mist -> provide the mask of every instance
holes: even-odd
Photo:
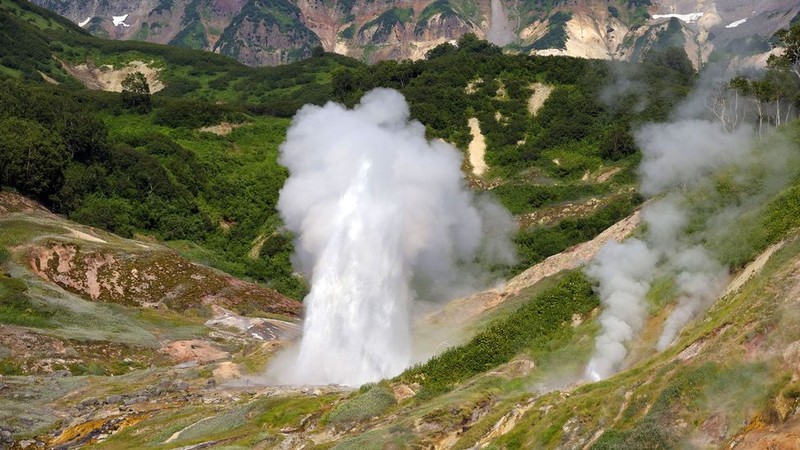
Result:
[[[366,94],[353,110],[332,102],[321,107],[308,104],[297,113],[281,147],[280,161],[291,173],[280,193],[278,208],[287,228],[296,234],[295,266],[310,277],[311,289],[306,299],[303,333],[300,345],[280,355],[271,365],[269,376],[282,383],[359,385],[399,374],[412,362],[411,313],[413,301],[434,300],[477,287],[485,276],[480,262],[509,264],[515,259],[510,237],[515,227],[510,214],[489,199],[476,197],[466,188],[461,169],[462,153],[445,142],[426,140],[424,125],[409,119],[409,107],[400,92],[378,88]]]
[[[712,86],[720,86],[719,72],[711,71],[712,80],[701,79],[698,86],[676,110],[668,122],[647,124],[634,131],[635,140],[642,153],[642,160],[638,169],[641,193],[648,199],[642,210],[643,229],[641,234],[622,243],[610,242],[585,269],[586,274],[597,282],[597,290],[604,308],[600,319],[601,331],[596,340],[594,352],[584,375],[591,380],[602,380],[623,368],[629,347],[638,337],[650,314],[647,294],[655,277],[668,276],[674,281],[675,295],[655,346],[657,351],[665,350],[675,341],[684,327],[709,308],[724,290],[729,278],[729,268],[719,260],[717,249],[709,243],[732,236],[731,230],[745,211],[751,210],[783,187],[788,179],[786,167],[787,151],[777,138],[777,145],[760,145],[753,124],[744,122],[734,127],[710,113],[708,99],[715,94]],[[714,177],[723,170],[733,175],[733,182],[746,184],[758,172],[759,182],[729,198],[720,193]]]

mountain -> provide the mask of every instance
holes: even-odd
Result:
[[[584,0],[580,1],[424,0],[150,0],[131,2],[115,0],[92,1],[33,0],[37,4],[63,15],[97,36],[115,39],[133,39],[207,50],[230,56],[250,66],[275,65],[309,57],[315,47],[371,62],[388,59],[420,59],[436,45],[456,40],[468,32],[515,52],[547,55],[554,54],[590,58],[639,61],[646,49],[666,39],[681,43],[696,68],[710,60],[725,59],[726,54],[745,54],[752,57],[741,64],[763,64],[773,33],[797,19],[800,8],[793,0],[771,0],[760,2],[741,0],[714,2],[683,0]]]

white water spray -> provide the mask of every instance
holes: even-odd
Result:
[[[302,341],[295,353],[288,353],[272,365],[273,374],[282,382],[293,383],[358,385],[398,374],[412,362],[410,307],[417,295],[415,284],[421,279],[431,291],[440,292],[464,282],[464,271],[478,256],[509,262],[513,253],[508,237],[514,226],[509,213],[477,201],[465,187],[461,171],[461,153],[442,141],[427,141],[423,125],[410,119],[408,106],[399,92],[382,88],[367,94],[352,111],[331,102],[322,107],[306,106],[296,116],[281,149],[281,161],[292,173],[281,193],[278,206],[288,228],[297,234],[297,263],[311,278],[311,293],[305,298],[306,314]]]

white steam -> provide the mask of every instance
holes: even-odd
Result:
[[[464,285],[464,270],[474,270],[477,257],[508,263],[514,258],[509,238],[514,225],[508,212],[485,199],[476,199],[465,187],[461,171],[461,153],[445,142],[426,140],[424,125],[409,119],[409,108],[401,94],[393,90],[377,89],[365,95],[353,110],[331,102],[322,107],[307,105],[298,112],[281,147],[281,162],[291,174],[280,194],[278,207],[288,229],[298,234],[296,259],[300,269],[310,275],[311,291],[305,299],[306,314],[302,341],[296,352],[283,356],[275,374],[282,382],[318,384],[332,383],[357,385],[398,374],[410,364],[412,358],[410,312],[411,303],[420,295],[417,286],[426,286],[426,294],[448,292],[455,286]]]
[[[657,261],[656,255],[647,246],[644,242],[637,239],[630,239],[622,243],[610,242],[601,249],[592,263],[585,269],[588,276],[600,281],[598,293],[605,308],[599,319],[603,330],[597,339],[595,353],[587,368],[587,375],[596,382],[614,373],[627,354],[625,343],[635,337],[641,329],[647,314],[647,305],[644,299],[649,290]]]
[[[657,344],[657,350],[663,350],[671,344],[684,326],[711,304],[723,290],[729,273],[687,228],[691,222],[689,190],[710,184],[709,176],[724,167],[747,163],[755,147],[752,129],[743,127],[728,132],[722,124],[697,118],[687,118],[661,124],[648,124],[635,133],[635,138],[644,155],[639,170],[641,192],[652,199],[642,210],[645,232],[641,238],[628,240],[622,244],[611,242],[586,269],[586,273],[598,282],[600,298],[605,308],[601,320],[602,332],[597,338],[595,351],[586,371],[587,377],[593,380],[603,379],[619,370],[627,355],[627,344],[637,336],[648,316],[647,294],[653,279],[662,270],[673,274],[678,297],[676,306],[666,320]],[[736,215],[723,212],[708,217],[707,223],[723,228],[731,226]],[[696,98],[690,98],[681,110],[684,115],[692,109],[688,105],[697,103]]]

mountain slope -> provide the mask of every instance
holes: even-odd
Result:
[[[266,2],[255,0],[188,0],[123,2],[119,1],[83,2],[52,0],[34,0],[37,4],[58,12],[96,35],[118,39],[134,39],[204,49],[231,56],[248,65],[273,65],[308,57],[315,46],[371,62],[387,59],[418,59],[438,44],[456,40],[468,32],[515,51],[539,54],[556,54],[591,58],[639,61],[643,50],[657,43],[673,17],[677,28],[677,36],[696,68],[706,63],[713,53],[759,55],[770,51],[769,40],[778,29],[786,27],[800,12],[800,6],[790,0],[772,0],[755,4],[742,0],[710,3],[684,0],[562,2],[481,0],[386,0],[377,2],[364,0],[335,1],[307,0],[285,0]]]

